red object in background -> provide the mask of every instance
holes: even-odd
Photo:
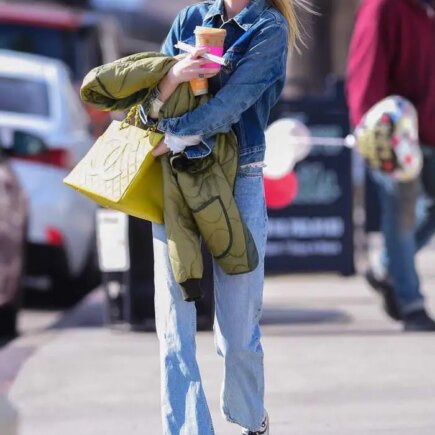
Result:
[[[279,179],[273,179],[264,177],[264,182],[266,201],[267,207],[271,209],[277,209],[284,208],[290,205],[296,197],[299,189],[299,184],[297,176],[295,172],[292,172]]]
[[[46,238],[49,245],[56,246],[62,246],[63,242],[64,239],[62,234],[57,228],[51,227],[47,227],[46,230]]]
[[[92,134],[96,139],[103,134],[109,125],[111,121],[111,116],[109,112],[105,112],[95,108],[87,104],[85,107],[89,116],[90,116],[92,129]]]
[[[418,112],[421,142],[435,147],[435,131],[433,124],[435,113],[435,59],[434,51],[435,39],[435,19],[429,16],[422,1],[396,0],[362,0],[360,4],[348,58],[347,85],[347,94],[352,124],[356,126],[370,108],[388,96],[397,95],[407,98],[415,105]]]
[[[14,155],[13,153],[12,157],[16,159],[46,164],[49,165],[65,169],[72,169],[72,158],[69,151],[64,149],[50,149],[38,154],[20,155],[21,154]]]
[[[382,167],[384,171],[386,171],[388,173],[392,172],[394,169],[394,164],[390,161],[386,162],[384,162]]]
[[[11,23],[28,24],[33,25],[37,23],[42,26],[48,28],[53,28],[69,30],[75,30],[84,24],[85,20],[85,14],[57,5],[32,4],[24,3],[11,4],[3,3],[1,7],[0,19],[2,22]]]

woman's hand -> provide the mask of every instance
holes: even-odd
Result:
[[[201,56],[209,51],[205,48],[197,48],[192,54],[188,54],[175,64],[168,73],[167,77],[172,83],[177,85],[198,78],[211,78],[218,74],[221,68],[204,68],[203,65],[211,62],[201,57]]]
[[[162,155],[170,151],[165,142],[164,141],[164,137],[160,142],[152,151],[152,155],[155,157],[161,156]]]

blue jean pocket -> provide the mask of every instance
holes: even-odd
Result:
[[[261,164],[247,164],[249,165],[244,165],[238,168],[237,176],[244,177],[262,177],[263,175],[263,170],[264,166]]]

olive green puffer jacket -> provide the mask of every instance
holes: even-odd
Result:
[[[200,245],[202,238],[211,254],[227,274],[242,274],[254,270],[258,264],[258,253],[252,236],[241,218],[233,193],[238,161],[238,148],[236,136],[232,133],[217,135],[213,153],[206,158],[189,160],[182,154],[173,155],[169,154],[160,157],[163,171],[164,207],[164,217],[167,234],[169,255],[175,279],[181,285],[184,299],[190,302],[199,299],[202,295],[199,283],[203,273],[203,266]],[[159,53],[139,53],[93,69],[85,78],[81,90],[82,100],[97,107],[102,110],[111,111],[128,109],[144,101],[177,60]],[[188,83],[182,83],[159,112],[162,118],[178,117],[206,102],[211,96],[195,97]]]

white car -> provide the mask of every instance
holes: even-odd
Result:
[[[44,57],[4,50],[0,50],[0,132],[3,144],[10,147],[11,165],[29,199],[27,282],[30,287],[45,290],[53,289],[62,300],[69,298],[67,291],[71,292],[75,289],[68,285],[80,278],[87,279],[92,272],[92,260],[95,249],[95,214],[97,205],[63,184],[63,178],[92,145],[93,139],[89,131],[89,118],[71,82],[69,71],[62,62]],[[35,136],[35,141],[21,140],[16,131],[24,132]]]

